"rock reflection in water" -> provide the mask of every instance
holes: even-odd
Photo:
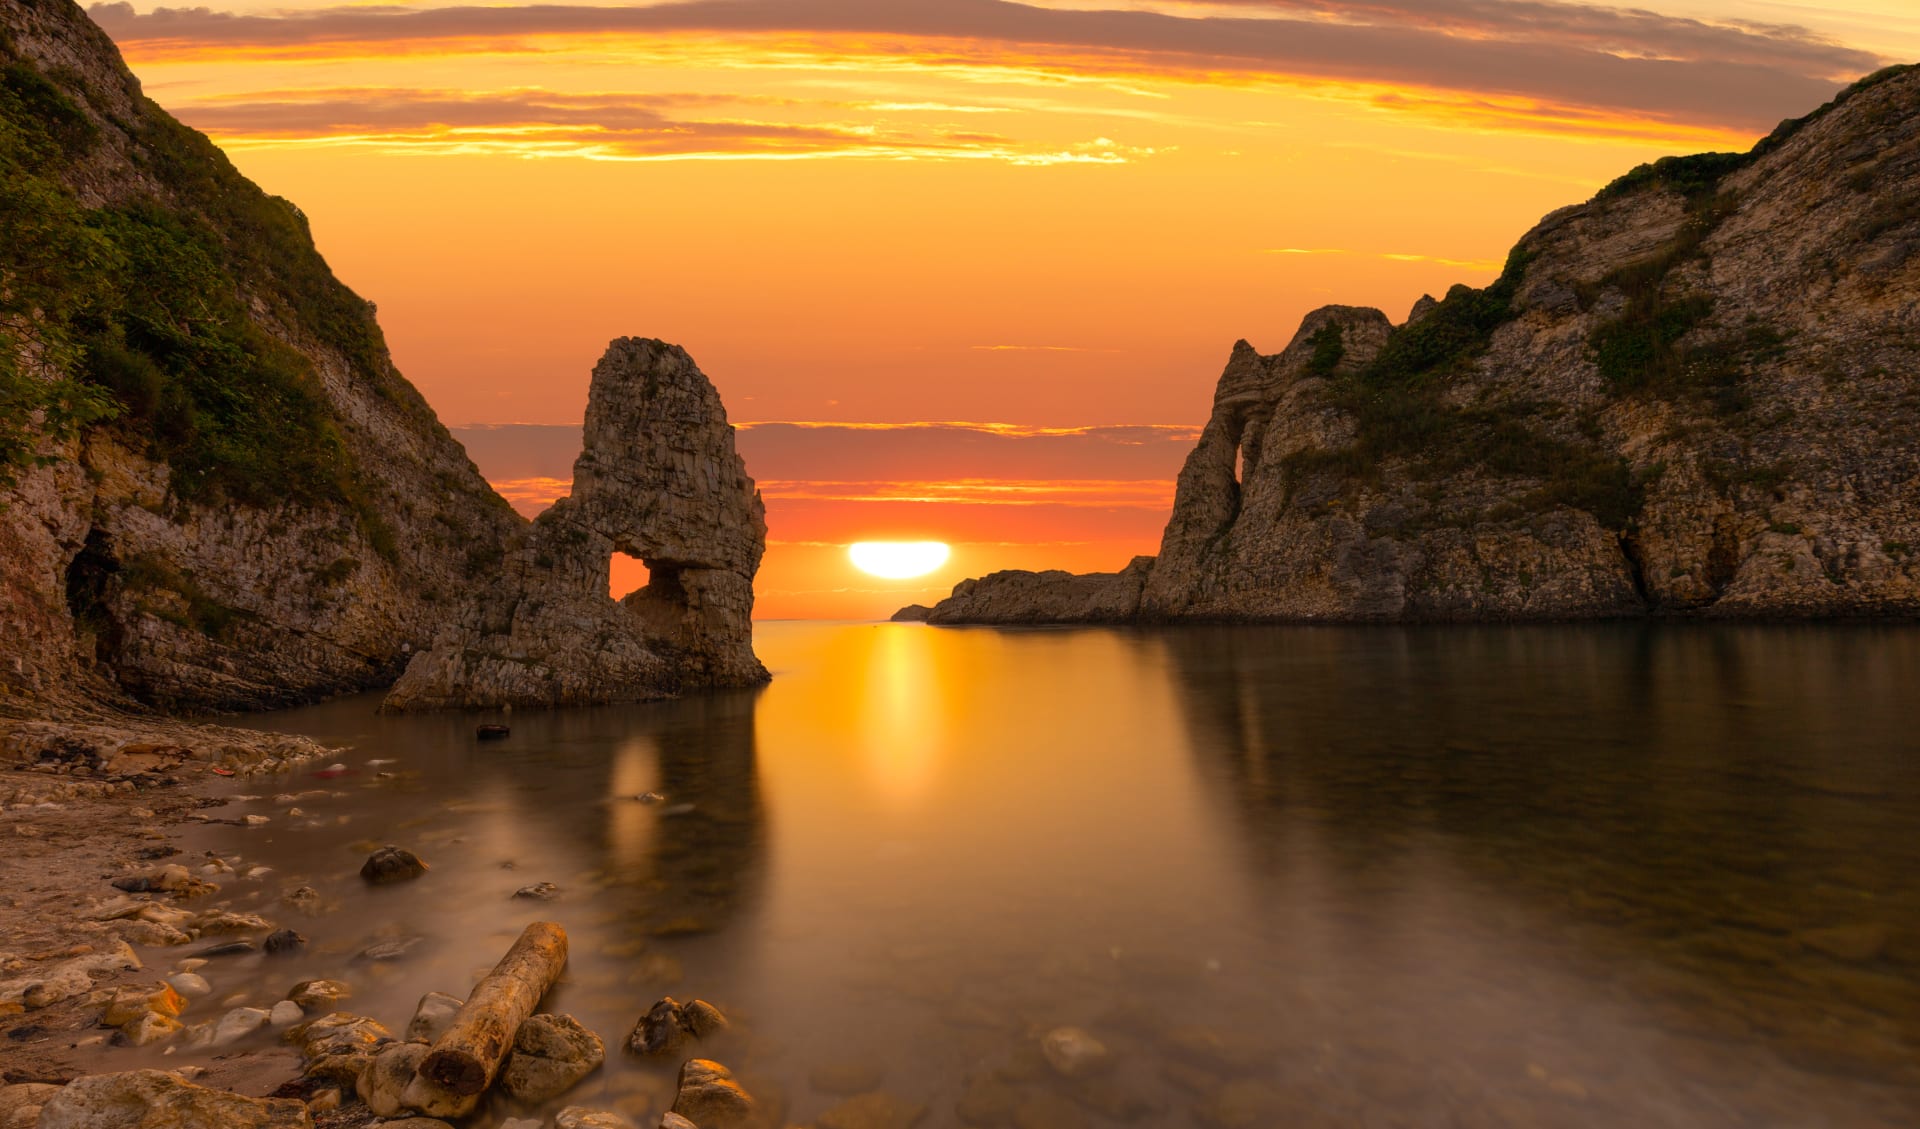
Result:
[[[1757,628],[938,630],[909,625],[761,624],[759,649],[778,677],[765,691],[635,707],[514,716],[511,740],[477,747],[470,717],[374,718],[365,700],[336,703],[265,722],[356,742],[352,761],[395,758],[395,779],[362,775],[264,831],[208,828],[206,846],[241,852],[340,908],[299,925],[314,943],[295,961],[209,966],[215,990],[266,1003],[297,979],[337,975],[356,984],[355,1008],[400,1025],[424,991],[462,992],[529,919],[550,915],[574,934],[574,962],[550,1006],[575,1014],[613,1046],[661,994],[715,1001],[738,1027],[721,1058],[795,1125],[925,1115],[920,1126],[1573,1126],[1900,1126],[1920,1121],[1920,745],[1904,706],[1920,669],[1920,630]],[[672,1071],[615,1057],[572,1096],[657,1122]],[[417,848],[434,869],[401,891],[365,889],[352,874],[370,841]],[[355,961],[368,940],[390,932],[426,938],[404,961]],[[559,888],[553,902],[516,901],[513,890],[546,881]],[[242,907],[285,918],[274,886],[249,904]]]

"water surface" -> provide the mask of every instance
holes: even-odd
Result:
[[[267,829],[207,828],[190,844],[273,866],[266,880],[230,886],[314,940],[291,962],[246,958],[204,970],[220,988],[275,999],[297,978],[337,974],[359,989],[353,1007],[400,1027],[426,990],[462,993],[528,921],[549,916],[570,930],[575,958],[549,1009],[572,1012],[614,1045],[660,994],[711,999],[742,1027],[719,1056],[802,1125],[837,1101],[809,1081],[824,1066],[882,1072],[884,1089],[929,1107],[923,1126],[997,1125],[1400,1126],[1909,1126],[1920,1122],[1920,728],[1914,725],[1920,629],[1617,626],[1448,629],[1218,628],[1008,631],[900,625],[761,623],[757,647],[777,678],[762,691],[637,707],[513,714],[510,740],[476,744],[473,716],[381,717],[360,697],[254,722],[349,744],[350,777],[246,782]],[[574,1097],[657,1120],[672,1074],[610,1054],[609,1068]],[[1066,1024],[1084,1028],[1112,1049],[1113,1068],[1089,1080],[1058,1079],[1035,1050],[1039,1035]],[[409,886],[367,891],[354,873],[368,848],[388,841],[416,849],[433,871]],[[308,883],[336,907],[309,920],[276,905],[281,891]],[[404,961],[366,962],[354,954],[391,935],[424,939]],[[553,903],[513,900],[514,889],[548,880],[562,889]]]

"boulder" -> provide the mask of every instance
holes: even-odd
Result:
[[[424,1044],[407,1042],[389,1045],[374,1054],[370,1063],[357,1079],[356,1093],[372,1112],[383,1118],[393,1118],[414,1110],[404,1101],[404,1095],[428,1049]]]
[[[570,1015],[536,1014],[523,1023],[516,1034],[512,1053],[503,1070],[500,1083],[509,1095],[529,1105],[538,1105],[559,1097],[601,1066],[606,1055],[602,1040]]]
[[[405,1037],[410,1042],[432,1043],[448,1029],[464,1004],[464,1000],[439,992],[430,992],[421,998],[406,1030]]]
[[[373,852],[364,863],[360,871],[361,877],[371,885],[385,885],[416,879],[427,872],[428,866],[410,851],[397,846],[387,845]]]
[[[213,1046],[225,1046],[242,1041],[270,1024],[270,1012],[266,1009],[247,1007],[239,1007],[231,1010],[221,1017],[214,1030]]]
[[[721,1012],[711,1004],[697,999],[683,1006],[671,997],[665,997],[656,1003],[636,1024],[624,1046],[630,1054],[668,1058],[691,1040],[706,1038],[726,1029],[728,1024]]]
[[[324,1012],[331,1009],[334,1005],[352,997],[352,988],[345,983],[333,980],[308,980],[296,984],[288,993],[286,998],[299,1006],[306,1013]]]
[[[193,1085],[174,1075],[152,1069],[81,1077],[47,1099],[42,1106],[37,1129],[311,1129],[312,1123],[305,1104],[295,1100],[259,1099]]]
[[[721,1063],[703,1059],[693,1059],[682,1065],[677,1092],[671,1111],[691,1121],[701,1129],[733,1129],[750,1123],[756,1111],[756,1103]]]
[[[304,1024],[292,1027],[284,1038],[299,1048],[304,1056],[310,1060],[329,1055],[366,1053],[395,1040],[390,1031],[373,1019],[344,1012],[333,1012]]]

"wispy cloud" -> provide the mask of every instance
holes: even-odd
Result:
[[[865,108],[856,103],[806,103],[795,100],[718,95],[615,92],[563,92],[532,88],[490,91],[419,88],[329,87],[219,95],[180,102],[173,107],[179,117],[235,149],[305,147],[370,149],[390,153],[437,154],[494,153],[526,157],[575,157],[608,161],[863,158],[1001,161],[1019,165],[1123,163],[1153,152],[1100,138],[1065,148],[1025,145],[998,134],[896,126],[872,118],[799,124],[755,117],[713,115],[799,107],[827,114]]]
[[[1488,259],[1457,258],[1405,252],[1370,252],[1336,248],[1304,248],[1285,247],[1262,249],[1263,254],[1295,256],[1352,256],[1393,262],[1426,263],[1477,271],[1500,270],[1504,264],[1502,260]]]
[[[129,3],[96,4],[91,12],[129,51],[142,55],[248,51],[284,55],[529,50],[536,40],[664,37],[690,32],[759,38],[817,60],[835,56],[919,68],[1031,67],[1061,76],[1129,75],[1189,82],[1243,79],[1370,84],[1485,97],[1480,111],[1491,125],[1537,113],[1568,127],[1598,128],[1619,116],[1756,129],[1825,98],[1842,79],[1876,68],[1882,59],[1794,27],[1708,22],[1641,11],[1529,0],[1240,0],[1197,12],[1055,8],[1006,0],[686,0],[678,3],[623,8],[557,4],[490,7],[347,6],[261,15],[168,7],[138,15]],[[1474,105],[1434,107],[1415,97],[1401,104],[1409,110],[1473,112]]]

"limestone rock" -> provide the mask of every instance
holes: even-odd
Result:
[[[352,997],[352,988],[343,982],[331,980],[309,980],[298,983],[288,992],[287,999],[300,1006],[304,1012],[311,1013],[333,1009],[334,1005]]]
[[[748,1124],[755,1114],[756,1104],[724,1066],[711,1060],[693,1059],[683,1064],[679,1077],[678,1091],[671,1111],[691,1121],[702,1129],[729,1129]]]
[[[464,1005],[464,1001],[441,992],[431,992],[421,998],[406,1030],[405,1037],[410,1042],[433,1043],[449,1027]]]
[[[1920,68],[1895,68],[1855,85],[1824,110],[1784,125],[1741,160],[1682,158],[1633,171],[1584,204],[1553,212],[1521,239],[1502,277],[1482,291],[1458,286],[1437,302],[1424,298],[1398,328],[1380,311],[1335,305],[1311,312],[1279,354],[1237,343],[1218,382],[1209,421],[1181,472],[1160,549],[1143,576],[1003,573],[963,582],[927,616],[932,624],[1206,620],[1314,622],[1532,620],[1656,615],[1730,617],[1912,616],[1920,613],[1920,393],[1920,224],[1909,191],[1920,176]]]
[[[768,677],[751,648],[752,581],[764,550],[765,524],[761,499],[734,448],[734,435],[716,390],[683,349],[652,340],[616,339],[595,368],[571,495],[544,512],[508,551],[499,574],[481,578],[461,619],[414,659],[384,703],[389,710],[563,705],[646,700],[673,696],[689,688],[755,685]],[[610,559],[617,551],[643,560],[651,583],[617,602],[608,595]]]
[[[242,1041],[268,1026],[270,1022],[270,1012],[264,1008],[240,1007],[231,1010],[221,1017],[214,1030],[213,1046],[225,1046]]]
[[[932,609],[926,605],[916,604],[910,604],[896,611],[889,619],[893,622],[926,622],[931,614]]]
[[[606,1057],[602,1039],[569,1015],[536,1014],[523,1023],[515,1037],[513,1051],[504,1068],[500,1084],[509,1095],[528,1105],[539,1105],[559,1097],[600,1067]]]
[[[193,1085],[172,1074],[151,1070],[81,1077],[47,1099],[40,1110],[39,1129],[247,1129],[311,1129],[312,1123],[305,1105],[297,1100],[257,1099]]]
[[[389,1045],[374,1055],[370,1064],[359,1076],[356,1086],[357,1095],[376,1115],[386,1118],[398,1117],[411,1109],[404,1100],[404,1095],[428,1049],[427,1045],[408,1042]]]

